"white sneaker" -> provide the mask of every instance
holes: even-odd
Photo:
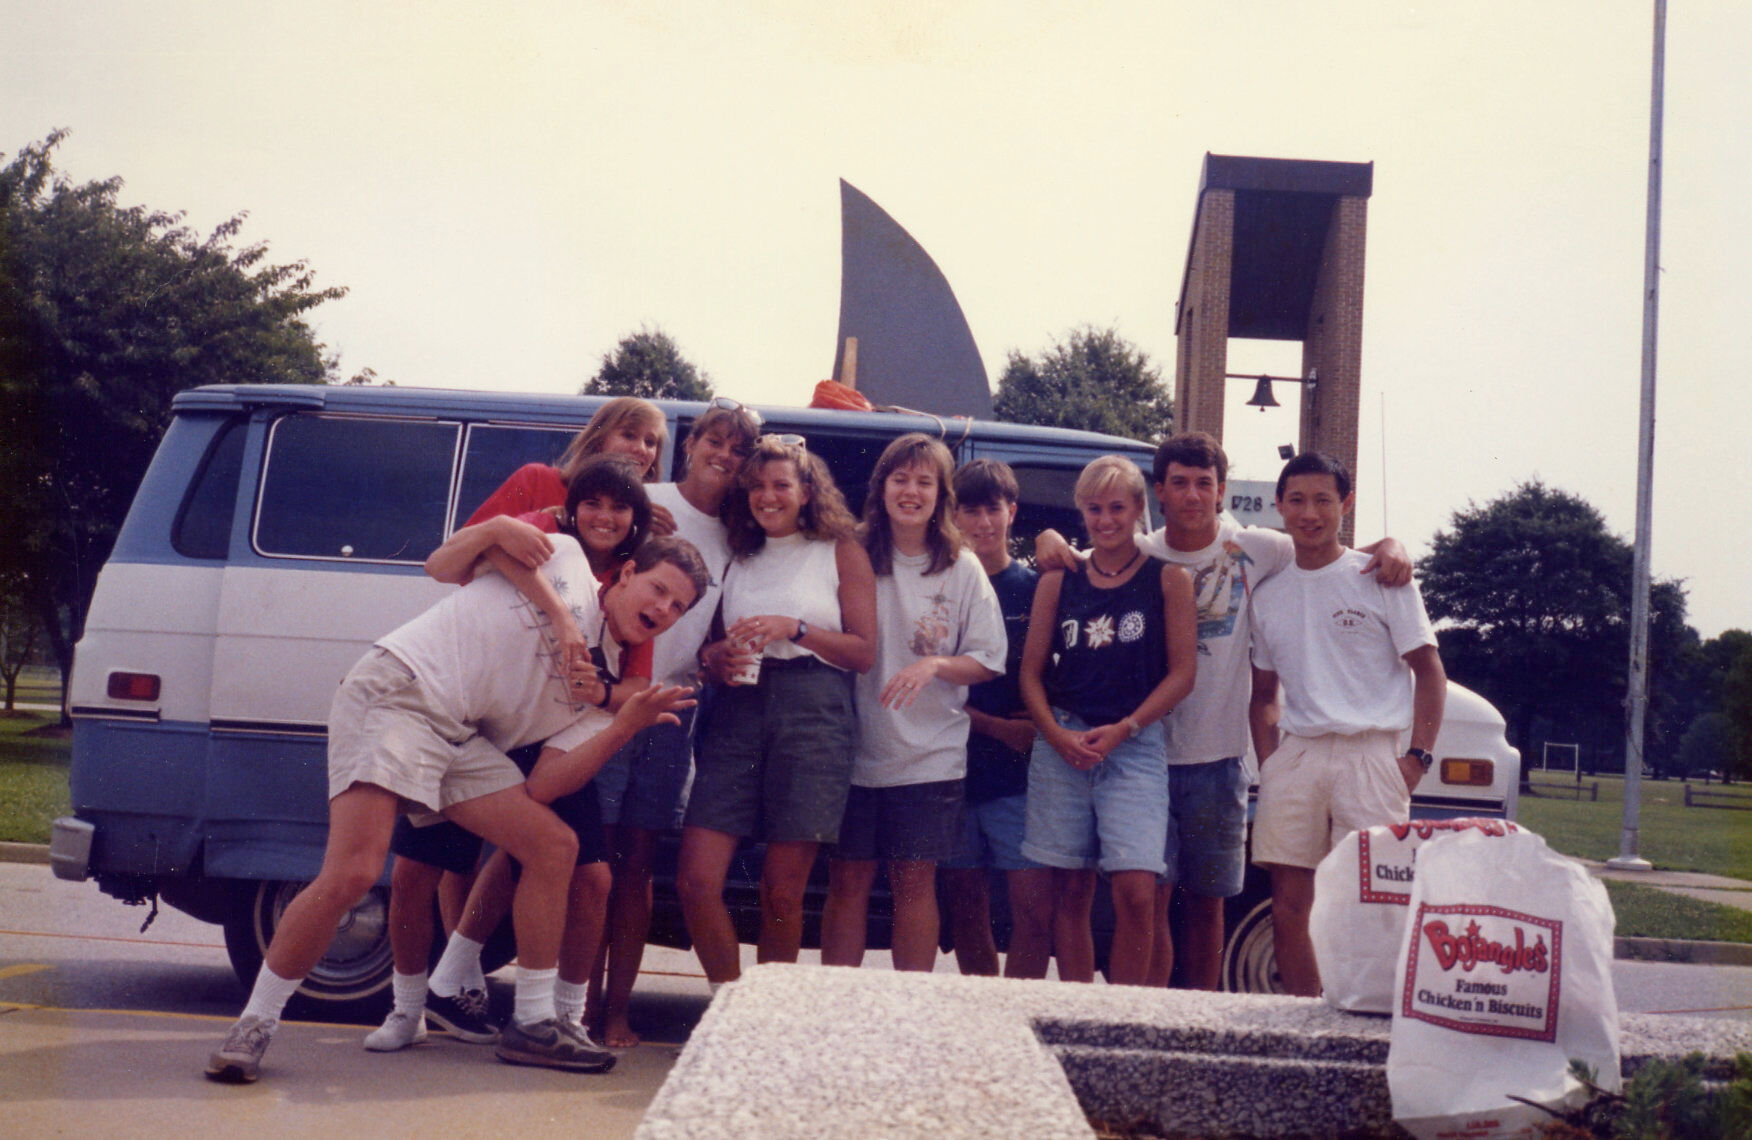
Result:
[[[381,1027],[371,1032],[364,1040],[364,1049],[380,1053],[397,1051],[426,1040],[428,1032],[423,1012],[413,1013],[392,1010]]]

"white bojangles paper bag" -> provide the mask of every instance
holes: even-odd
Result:
[[[1341,840],[1316,868],[1314,900],[1310,915],[1310,931],[1327,1003],[1350,1012],[1392,1013],[1398,988],[1395,970],[1406,924],[1418,849],[1432,837],[1470,830],[1497,838],[1519,830],[1513,822],[1490,818],[1465,818],[1448,820],[1416,820],[1355,831]]]
[[[1572,1058],[1593,1068],[1602,1089],[1620,1088],[1618,1015],[1612,977],[1613,915],[1604,887],[1579,864],[1549,849],[1541,837],[1524,831],[1494,838],[1473,830],[1434,839],[1420,848],[1397,971],[1401,986],[1393,1017],[1387,1073],[1396,1121],[1421,1140],[1491,1140],[1534,1136],[1549,1115],[1510,1099],[1514,1095],[1552,1107],[1583,1104],[1589,1093],[1568,1071]]]

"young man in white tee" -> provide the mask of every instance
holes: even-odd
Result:
[[[692,705],[688,690],[662,686],[645,689],[608,719],[597,706],[606,688],[589,661],[590,638],[638,645],[673,625],[703,592],[706,574],[692,545],[674,538],[648,542],[601,596],[582,549],[567,535],[500,542],[495,521],[460,532],[447,545],[477,543],[466,556],[486,559],[493,569],[378,641],[344,679],[329,714],[329,837],[321,871],[285,911],[242,1016],[205,1067],[208,1078],[225,1083],[252,1083],[286,1004],[326,948],[341,917],[380,878],[397,814],[404,811],[452,819],[509,852],[524,868],[512,908],[520,955],[513,1020],[496,1050],[505,1061],[587,1071],[606,1069],[614,1060],[554,1016],[553,983],[577,839],[545,803],[584,784],[608,756],[638,731]],[[541,739],[549,742],[527,783],[504,751]]]
[[[1241,526],[1223,513],[1229,460],[1217,440],[1206,432],[1188,432],[1169,437],[1158,448],[1152,463],[1153,488],[1163,509],[1164,526],[1139,543],[1147,554],[1186,567],[1193,576],[1198,619],[1198,669],[1194,689],[1165,721],[1170,792],[1170,818],[1165,853],[1168,870],[1157,897],[1157,955],[1148,974],[1151,984],[1166,985],[1173,971],[1175,946],[1167,931],[1168,904],[1176,887],[1182,895],[1181,976],[1187,988],[1218,989],[1224,940],[1224,900],[1241,892],[1245,873],[1247,782],[1242,761],[1248,742],[1250,598],[1261,582],[1292,564],[1292,541],[1277,530]],[[1411,564],[1401,543],[1386,537],[1370,547],[1362,573],[1390,588],[1411,581]],[[1041,570],[1062,566],[1070,552],[1056,532],[1046,531],[1036,542]]]
[[[1275,952],[1284,984],[1291,993],[1316,997],[1322,989],[1307,927],[1314,889],[1314,869],[1338,839],[1354,830],[1408,819],[1412,792],[1427,770],[1443,713],[1446,677],[1417,587],[1394,591],[1358,573],[1367,557],[1340,544],[1339,528],[1355,502],[1349,473],[1339,461],[1316,452],[1305,452],[1286,463],[1277,483],[1277,505],[1294,547],[1294,565],[1261,585],[1252,599],[1254,684],[1249,716],[1261,770],[1252,855],[1271,875]],[[1409,729],[1409,746],[1401,751],[1397,739]]]

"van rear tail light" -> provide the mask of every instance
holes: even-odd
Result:
[[[159,699],[161,685],[160,677],[152,674],[125,672],[111,672],[108,677],[107,693],[109,698],[119,700],[146,701],[155,701]]]
[[[1494,781],[1494,763],[1486,759],[1444,758],[1441,762],[1441,782],[1445,784],[1468,786],[1491,786]]]

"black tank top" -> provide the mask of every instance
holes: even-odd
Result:
[[[1130,714],[1166,676],[1168,668],[1161,575],[1166,562],[1148,557],[1130,580],[1115,589],[1098,589],[1089,581],[1087,565],[1066,573],[1061,586],[1053,645],[1054,658],[1045,674],[1045,687],[1051,704],[1077,715],[1092,726],[1113,724]]]

